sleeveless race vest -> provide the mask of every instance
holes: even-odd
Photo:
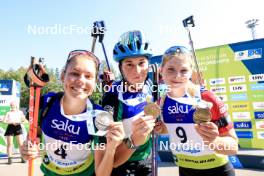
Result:
[[[131,127],[132,121],[143,115],[144,115],[144,108],[147,104],[146,98],[148,96],[152,98],[152,97],[151,93],[150,93],[147,85],[145,85],[142,92],[127,92],[121,93],[123,92],[118,92],[118,99],[121,103],[122,101],[122,119],[125,131],[126,137],[130,136],[132,131]]]
[[[88,98],[87,103],[87,107],[86,111],[81,114],[75,115],[65,115],[59,99],[57,99],[53,104],[43,120],[41,127],[42,131],[42,135],[44,142],[45,147],[45,151],[41,168],[43,172],[47,175],[54,175],[58,174],[63,175],[78,175],[84,172],[89,175],[92,175],[94,171],[94,159],[92,149],[93,151],[92,143],[93,137],[89,134],[87,126],[88,126],[88,122],[92,121],[95,117],[97,113],[101,111],[100,107],[92,103]],[[44,97],[44,107],[47,102],[49,97]]]
[[[144,115],[144,108],[147,104],[147,99],[152,100],[152,93],[150,89],[149,83],[148,82],[143,86],[143,90],[140,92],[125,92],[114,90],[116,96],[118,96],[119,105],[118,106],[118,110],[117,121],[122,121],[123,123],[126,137],[130,136],[132,132],[132,122],[141,116]],[[146,143],[138,148],[133,154],[130,158],[129,161],[138,161],[146,159],[150,154],[151,150],[151,139],[149,139]],[[117,81],[116,85],[120,85],[122,83]]]
[[[169,147],[174,155],[176,155],[177,160],[176,161],[178,166],[187,168],[200,169],[206,169],[218,167],[227,164],[228,160],[227,156],[220,154],[215,153],[209,146],[204,146],[202,138],[196,131],[194,127],[193,114],[195,110],[193,107],[193,105],[201,100],[200,94],[200,90],[197,90],[197,96],[193,97],[187,93],[183,97],[179,98],[173,98],[167,95],[166,96],[163,101],[163,108],[162,117],[165,124],[168,130],[170,138],[170,143],[162,144],[161,143],[160,147]]]

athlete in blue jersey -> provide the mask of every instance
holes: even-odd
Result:
[[[114,169],[111,175],[118,176],[126,176],[130,175],[136,176],[138,175],[143,176],[151,174],[151,159],[150,161],[151,145],[150,134],[155,124],[155,119],[151,116],[144,116],[144,107],[147,103],[147,100],[152,100],[151,88],[150,90],[151,83],[147,78],[149,63],[148,59],[150,58],[152,54],[150,48],[149,43],[145,41],[144,37],[140,31],[130,31],[121,35],[120,39],[116,44],[113,51],[114,60],[119,63],[119,68],[123,80],[113,83],[111,89],[103,96],[103,106],[106,111],[112,112],[115,120],[123,122],[126,138],[122,144],[117,148],[114,165]]]
[[[41,128],[43,140],[45,148],[42,152],[43,158],[41,166],[41,169],[46,176],[69,175],[73,176],[94,175],[94,174],[103,176],[110,175],[113,167],[114,156],[116,148],[122,141],[124,137],[124,132],[122,123],[114,122],[110,124],[106,135],[107,141],[107,145],[103,146],[96,146],[92,145],[93,139],[88,127],[94,119],[97,114],[104,111],[97,105],[91,102],[89,97],[92,93],[95,86],[99,64],[98,58],[91,52],[84,50],[73,50],[69,55],[64,69],[61,76],[61,80],[63,84],[64,92],[63,96],[60,97],[55,94],[49,93],[43,97],[42,106],[43,109],[48,106],[48,102],[53,98],[56,97],[52,105],[47,113],[41,120]],[[25,142],[21,149],[24,159],[36,158],[40,153],[36,145],[32,146]]]
[[[161,124],[154,129],[159,130],[164,129],[169,133],[170,139],[170,146],[173,153],[177,158],[177,164],[179,167],[180,176],[189,176],[193,175],[198,176],[206,175],[221,176],[231,176],[235,175],[233,167],[229,163],[227,156],[236,154],[238,147],[236,135],[231,123],[228,119],[227,112],[223,103],[210,92],[201,89],[200,86],[196,85],[191,82],[191,77],[193,70],[192,58],[190,53],[185,47],[179,46],[175,46],[168,49],[163,56],[163,59],[161,67],[161,74],[164,81],[168,87],[166,94],[161,99],[159,103],[162,108],[162,120],[164,124]],[[205,106],[209,101],[213,105],[211,109],[206,109],[199,112],[196,108],[202,101]],[[165,124],[166,128],[160,128],[164,125]]]

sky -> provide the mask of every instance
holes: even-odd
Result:
[[[250,30],[246,26],[245,21],[252,19],[259,19],[258,25],[256,29],[257,38],[264,38],[264,15],[263,10],[264,4],[264,0],[132,0],[102,0],[100,1],[90,0],[9,0],[0,2],[0,20],[1,24],[0,31],[0,69],[7,70],[11,68],[16,69],[22,66],[26,67],[30,64],[30,56],[41,57],[45,58],[45,64],[50,68],[62,68],[68,55],[69,51],[77,49],[91,49],[92,39],[90,35],[90,30],[94,21],[99,20],[104,20],[107,29],[104,39],[104,43],[109,60],[113,65],[112,50],[120,35],[126,31],[138,29],[143,31],[148,39],[155,55],[160,55],[168,48],[174,45],[184,45],[190,48],[188,36],[186,30],[182,24],[182,20],[191,15],[195,16],[194,17],[196,27],[190,29],[195,49],[249,40],[252,39]],[[96,44],[95,54],[104,61],[104,56],[100,44]]]

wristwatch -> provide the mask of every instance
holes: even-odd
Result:
[[[139,146],[135,146],[131,138],[131,136],[129,136],[129,137],[124,139],[124,142],[126,146],[130,149],[135,149],[135,150],[139,148]]]

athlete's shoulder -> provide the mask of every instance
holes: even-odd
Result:
[[[103,110],[102,106],[99,105],[95,103],[91,100],[90,100],[92,104],[93,108],[93,110]]]
[[[214,104],[217,104],[218,106],[222,106],[225,104],[219,99],[221,98],[219,98],[211,91],[207,90],[203,90],[201,93],[201,96],[203,100],[208,101]]]
[[[55,92],[49,92],[41,96],[40,100],[40,104],[42,108],[43,107],[47,106],[48,102],[58,94]]]
[[[202,99],[208,102],[211,102],[213,105],[211,109],[212,117],[213,120],[217,120],[221,118],[222,117],[228,116],[227,115],[228,113],[225,105],[223,101],[219,100],[221,99],[219,98],[212,92],[207,90],[208,91],[205,91],[201,93]]]

